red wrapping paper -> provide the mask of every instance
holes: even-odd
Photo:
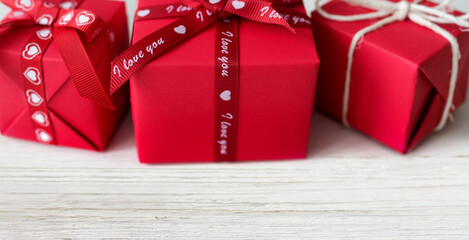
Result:
[[[239,24],[239,52],[240,66],[238,131],[237,142],[237,160],[304,158],[306,154],[319,61],[314,46],[313,36],[310,29],[295,29],[298,34],[294,34],[285,28],[257,23],[242,19]],[[209,28],[180,44],[158,57],[132,77],[130,81],[133,118],[134,119],[136,140],[140,161],[144,163],[179,162],[207,162],[214,161],[215,107],[215,26]],[[179,18],[140,21],[135,23],[134,28],[133,42],[137,41]],[[139,8],[155,5],[154,1],[140,0]],[[157,4],[174,3],[174,0],[162,0]],[[302,6],[296,9],[303,11]]]
[[[82,97],[78,93],[71,79],[55,41],[46,49],[43,59],[43,75],[48,108],[55,134],[56,144],[59,145],[94,150],[103,150],[109,141],[113,133],[128,109],[128,97],[125,87],[113,96],[113,101],[116,105],[117,110],[111,110]],[[36,141],[33,127],[24,92],[24,86],[21,68],[20,56],[25,45],[32,34],[44,27],[34,26],[30,27],[22,26],[20,27],[0,28],[0,96],[0,129],[3,135],[29,140]],[[124,3],[113,1],[99,1],[83,0],[78,8],[93,11],[104,20],[105,24],[104,30],[91,42],[84,42],[85,48],[95,69],[104,68],[109,69],[111,60],[128,46],[128,30]],[[98,76],[105,81],[109,81],[109,76]],[[103,86],[109,86],[109,82],[102,82]]]
[[[405,153],[412,149],[434,130],[442,115],[448,92],[451,69],[451,46],[446,39],[430,30],[408,21],[393,23],[366,35],[361,41],[355,53],[352,71],[348,119],[352,127],[396,150]],[[341,22],[325,19],[314,11],[312,16],[315,38],[321,62],[316,103],[317,109],[340,121],[342,117],[342,105],[347,63],[347,53],[353,36],[360,30],[377,21],[371,20],[352,22]],[[454,100],[455,108],[459,107],[465,100],[469,67],[469,33],[463,31],[457,26],[448,23],[441,26],[455,36],[459,43],[462,56],[459,63],[459,73]],[[332,1],[323,8],[332,14],[349,15],[372,12],[372,10],[350,5],[341,1]]]

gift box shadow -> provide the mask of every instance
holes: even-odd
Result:
[[[467,156],[466,148],[458,146],[460,142],[462,144],[467,143],[469,132],[469,104],[465,103],[455,114],[455,122],[449,123],[442,131],[432,133],[418,146],[407,154],[402,154],[386,146],[356,130],[344,127],[341,123],[334,120],[318,112],[314,113],[310,135],[307,157],[308,160],[312,160],[332,158],[368,158],[381,159],[389,157],[394,158],[425,157],[429,157],[441,155],[450,152],[457,156]]]
[[[448,124],[444,131],[432,134],[419,146],[408,154],[403,155],[387,147],[359,132],[353,129],[347,129],[340,123],[319,112],[315,112],[313,118],[308,146],[308,151],[306,161],[311,161],[346,158],[385,158],[386,156],[396,158],[403,158],[415,156],[432,156],[444,152],[442,149],[447,143],[448,138],[453,140],[450,142],[462,142],[467,141],[469,134],[469,104],[466,104],[455,114],[456,122]],[[133,157],[132,161],[138,162],[138,158],[135,145],[135,139],[131,114],[129,113],[124,120],[109,145],[105,152],[115,155],[119,155],[119,152],[125,153],[130,156],[130,151]],[[453,152],[457,155],[464,155],[464,153]],[[256,162],[271,162],[269,161],[253,161]],[[241,163],[250,163],[248,162],[238,162]]]
[[[315,111],[313,117],[308,146],[307,159],[332,158],[352,157],[357,155],[362,155],[370,152],[371,149],[381,148],[386,151],[385,147],[373,141],[364,135],[355,130],[346,128],[339,122],[319,112]]]
[[[131,113],[130,110],[124,119],[120,124],[120,125],[111,140],[108,146],[105,151],[107,152],[122,151],[131,151],[129,150],[135,151],[135,142],[134,127]]]

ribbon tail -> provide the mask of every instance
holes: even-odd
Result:
[[[76,30],[71,28],[55,28],[53,34],[64,61],[70,73],[71,78],[74,83],[79,95],[105,107],[114,110],[115,108],[106,90],[98,76],[90,60],[78,34]]]
[[[111,94],[118,90],[121,86],[127,82],[129,78],[137,72],[144,66],[152,60],[171,47],[180,43],[196,34],[217,20],[217,15],[202,7],[201,7],[179,20],[172,23],[142,39],[133,45],[113,61],[111,65],[111,85],[110,90]]]

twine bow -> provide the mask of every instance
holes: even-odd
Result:
[[[399,2],[390,2],[386,0],[341,0],[351,5],[363,7],[375,10],[375,12],[352,15],[342,15],[332,14],[326,11],[321,7],[329,1],[317,0],[316,5],[317,12],[325,18],[336,21],[349,22],[368,20],[381,19],[367,27],[363,28],[354,35],[348,53],[348,60],[343,98],[342,121],[345,126],[349,127],[348,114],[350,91],[351,73],[355,51],[360,40],[367,34],[390,24],[400,21],[409,20],[419,25],[429,29],[448,40],[451,46],[452,52],[452,67],[449,85],[448,95],[442,116],[434,131],[438,131],[444,128],[451,113],[454,108],[453,102],[459,69],[459,60],[461,56],[459,44],[457,38],[437,24],[454,24],[465,28],[469,28],[469,14],[458,16],[454,16],[448,12],[455,0],[446,0],[434,7],[422,5],[422,0],[417,0],[410,2],[404,0]]]

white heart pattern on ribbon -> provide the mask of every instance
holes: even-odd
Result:
[[[45,14],[43,15],[36,20],[37,23],[44,26],[50,26],[52,24],[53,18],[52,16],[48,14]]]
[[[40,73],[38,69],[34,67],[29,67],[24,73],[25,78],[29,80],[32,84],[37,85],[39,85],[41,82]]]
[[[137,13],[138,16],[141,17],[146,17],[150,12],[150,10],[149,9],[145,9],[143,10],[139,10]]]
[[[21,11],[16,11],[12,13],[12,16],[16,18],[19,18],[25,16],[25,13]]]
[[[22,53],[23,57],[28,60],[30,60],[32,59],[41,53],[41,49],[39,45],[36,43],[28,43]]]
[[[61,9],[74,9],[77,5],[77,3],[73,1],[67,1],[60,3],[59,6]]]
[[[43,6],[47,8],[51,8],[55,7],[55,4],[50,2],[45,2],[44,1]]]
[[[47,40],[51,39],[52,36],[51,31],[49,28],[47,28],[39,30],[36,32],[38,37],[43,40]]]
[[[83,11],[78,14],[77,13],[76,19],[75,17],[78,26],[88,25],[94,22],[95,21],[95,17],[94,14],[86,12],[87,11]]]
[[[35,134],[36,132],[36,137],[37,141],[44,143],[50,143],[53,139],[53,137],[48,133],[45,130],[41,129],[36,129]]]
[[[225,101],[230,101],[231,99],[231,92],[230,90],[226,90],[224,91],[220,94],[220,98]]]
[[[75,12],[71,11],[70,12],[62,16],[59,21],[59,25],[66,25],[73,19],[74,13]]]
[[[34,0],[16,0],[15,2],[15,6],[25,11],[31,11],[34,7]]]
[[[185,34],[186,32],[186,27],[184,25],[180,25],[176,27],[175,26],[174,30],[176,33],[181,34]]]
[[[232,6],[236,9],[241,9],[245,7],[245,2],[241,1],[238,1],[236,0],[232,2]]]
[[[44,100],[43,99],[37,92],[31,89],[30,89],[26,91],[27,100],[29,104],[33,106],[37,106],[41,105]]]
[[[50,125],[48,117],[44,112],[40,111],[37,111],[31,116],[34,121],[38,124],[44,127],[48,127]]]
[[[210,0],[208,1],[212,4],[216,4],[220,2],[222,0]]]

